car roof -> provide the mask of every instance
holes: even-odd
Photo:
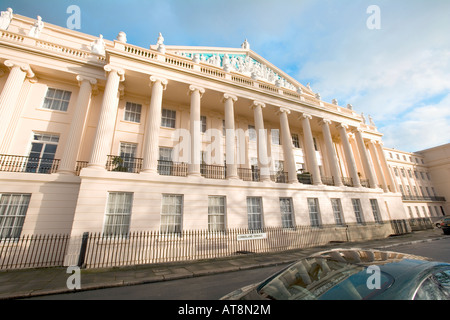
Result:
[[[391,251],[372,249],[350,248],[340,248],[319,252],[310,257],[321,257],[327,259],[365,266],[371,266],[375,265],[379,267],[382,272],[388,273],[395,278],[398,278],[420,273],[425,269],[430,268],[435,265],[442,264],[427,257]]]

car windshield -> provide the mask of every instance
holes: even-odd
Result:
[[[378,270],[377,274],[371,270],[364,266],[340,261],[335,261],[323,258],[311,258],[302,260],[288,268],[265,283],[258,288],[258,293],[264,298],[279,300],[355,300],[370,299],[381,293],[393,283],[393,278],[389,275]]]

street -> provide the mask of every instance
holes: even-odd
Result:
[[[78,292],[65,294],[53,295],[38,297],[33,299],[48,300],[146,300],[216,300],[228,293],[234,290],[250,284],[264,280],[267,277],[283,268],[285,265],[278,266],[204,276],[177,280],[160,282],[138,285]],[[385,250],[426,256],[436,260],[450,263],[450,238],[447,239],[397,246]]]

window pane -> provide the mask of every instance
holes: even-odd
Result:
[[[119,192],[111,192],[108,196],[108,203],[106,211],[106,216],[104,228],[104,235],[111,236],[124,236],[128,234],[129,228],[133,193]]]
[[[0,194],[0,239],[9,238],[16,238],[20,237],[20,236],[31,196],[30,194]]]
[[[161,224],[160,229],[162,233],[177,233],[181,232],[182,213],[182,209],[183,199],[182,195],[163,195],[162,201],[161,218]]]
[[[225,231],[225,196],[208,196],[208,227],[209,231]]]

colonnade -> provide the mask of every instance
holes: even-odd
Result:
[[[339,133],[345,158],[346,170],[350,176],[354,187],[362,187],[355,159],[360,159],[365,176],[369,181],[369,188],[378,188],[379,182],[385,192],[389,192],[389,184],[396,191],[394,180],[388,168],[381,144],[376,141],[364,139],[362,131],[358,128],[351,128],[344,123],[336,123],[328,119],[314,116],[314,120],[319,120],[325,145],[326,158],[335,186],[343,186],[338,157],[333,142],[330,127],[334,126]],[[107,75],[99,119],[88,167],[95,169],[104,169],[113,139],[119,99],[119,86],[125,79],[125,70],[107,64],[104,68]],[[62,173],[74,173],[85,120],[91,98],[93,88],[98,80],[78,74],[77,78],[80,88],[75,104],[75,109],[58,171]],[[159,156],[158,142],[160,130],[163,93],[168,83],[167,79],[152,75],[149,80],[151,95],[150,105],[147,114],[144,136],[142,173],[156,173]],[[29,66],[7,60],[4,64],[11,69],[0,97],[0,137],[4,137],[14,112],[25,77],[33,78],[34,74]],[[225,92],[222,97],[225,119],[227,160],[226,179],[238,179],[236,156],[235,125],[234,103],[239,99],[234,95]],[[270,172],[267,145],[264,125],[263,110],[267,104],[254,100],[250,107],[253,111],[254,120],[257,137],[257,150],[261,181],[270,181]],[[308,169],[312,175],[312,184],[323,185],[315,149],[311,124],[314,115],[300,112],[297,121],[301,124],[304,140],[304,151]],[[287,183],[298,183],[293,147],[288,116],[292,111],[281,106],[276,110],[279,118],[283,152],[288,176]],[[200,129],[201,99],[206,89],[190,84],[188,92],[190,96],[190,132],[192,141],[199,141]],[[200,143],[191,143],[188,176],[200,176]],[[359,156],[357,158],[348,138],[349,131],[353,131]],[[0,153],[6,153],[4,138],[0,145]]]

